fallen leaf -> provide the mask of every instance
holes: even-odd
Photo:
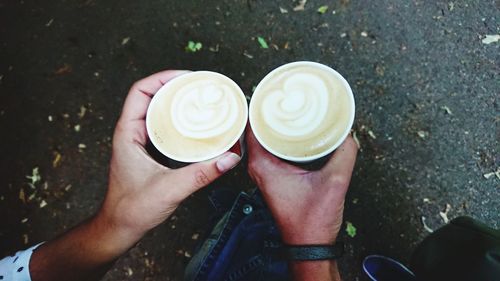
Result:
[[[357,231],[356,227],[351,223],[352,222],[346,221],[346,233],[352,238],[354,238],[356,235],[356,231]]]
[[[317,12],[321,14],[325,14],[328,10],[329,6],[328,8],[328,5],[324,5],[320,7],[317,9]]]
[[[66,64],[65,64],[62,66],[53,73],[56,75],[62,75],[67,74],[72,72],[72,67],[70,65]]]
[[[305,10],[305,6],[307,2],[307,0],[300,0],[298,5],[292,9],[295,11],[301,11]]]
[[[39,206],[41,208],[43,208],[48,205],[46,201],[44,200],[42,200]]]
[[[421,130],[417,132],[417,134],[420,138],[425,139],[427,137],[428,133],[424,131]]]
[[[214,52],[218,52],[219,50],[219,44],[218,44],[214,47],[209,47],[209,51]]]
[[[358,149],[362,148],[361,147],[360,142],[357,136],[357,132],[355,130],[352,135],[354,140],[357,145]]]
[[[269,47],[267,43],[264,38],[259,36],[258,38],[257,36],[258,43],[260,44],[261,48],[266,49],[270,48]]]
[[[250,54],[245,51],[243,53],[244,56],[250,59],[253,59],[254,58],[253,55]]]
[[[430,233],[434,232],[426,223],[426,219],[423,215],[421,218],[421,221],[425,230]]]
[[[448,5],[449,11],[453,11],[454,7],[454,3],[453,2],[449,2]]]
[[[188,43],[186,47],[185,46],[185,51],[193,53],[201,50],[202,48],[202,43],[200,42],[188,41]]]
[[[374,131],[368,130],[368,134],[372,139],[376,139],[376,135],[372,132]]]
[[[82,151],[88,147],[84,144],[79,144],[78,146],[79,152],[84,152]]]
[[[53,159],[52,164],[53,168],[59,167],[58,166],[59,164],[62,156],[61,155],[59,152],[55,151],[54,153],[55,157],[54,155],[54,161]]]
[[[444,212],[439,212],[440,217],[443,219],[444,223],[448,223],[449,221],[448,217],[447,216],[448,212],[451,210],[451,206],[450,204],[446,204],[446,206]]]
[[[26,178],[31,180],[31,185],[33,186],[42,179],[39,173],[39,169],[38,167],[34,167],[32,170],[32,175],[30,176],[26,176]]]
[[[500,168],[498,168],[497,171],[484,174],[483,173],[483,177],[486,179],[489,179],[494,176],[496,176],[499,180],[500,178]]]
[[[80,110],[78,114],[78,117],[81,119],[85,116],[87,109],[83,104],[80,108]]]
[[[448,106],[441,106],[441,109],[445,110],[445,111],[447,114],[452,115],[452,112]]]
[[[500,35],[496,34],[497,35],[486,35],[486,37],[482,39],[482,43],[485,44],[489,44],[498,42],[500,39]]]
[[[29,202],[33,200],[34,199],[36,195],[36,190],[34,193],[29,196],[27,201]]]
[[[124,39],[123,37],[121,44],[124,45],[125,45],[129,42],[130,38],[131,37],[125,37]]]
[[[19,199],[24,203],[26,203],[26,199],[24,190],[22,187],[19,192]]]

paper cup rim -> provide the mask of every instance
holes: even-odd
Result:
[[[326,150],[320,153],[304,157],[298,157],[285,155],[274,150],[262,141],[262,138],[258,135],[260,134],[253,129],[253,114],[250,114],[253,111],[254,105],[250,99],[249,111],[249,122],[255,137],[262,146],[270,153],[282,159],[299,163],[305,163],[313,161],[325,156],[332,152],[342,144],[347,137],[351,130],[354,122],[355,114],[355,102],[352,90],[346,79],[338,72],[334,69],[326,65],[320,63],[309,61],[297,61],[282,65],[274,69],[265,76],[259,83],[255,89],[254,94],[258,93],[263,84],[268,81],[273,74],[285,68],[289,68],[297,66],[311,66],[320,68],[329,72],[339,79],[344,87],[347,91],[349,102],[352,107],[352,111],[349,117],[348,125],[342,136],[339,140]]]
[[[180,75],[170,80],[161,87],[153,96],[146,113],[146,128],[149,139],[156,149],[165,156],[176,161],[187,163],[191,163],[200,162],[212,159],[228,151],[233,147],[235,143],[239,141],[245,130],[249,112],[248,109],[248,102],[242,90],[236,82],[227,76],[217,72],[201,70],[203,71],[195,71],[183,74]],[[150,136],[150,132],[152,132],[150,121],[150,117],[153,106],[165,95],[170,87],[172,82],[181,78],[185,79],[189,76],[199,75],[200,74],[207,74],[216,75],[224,79],[225,79],[237,89],[237,94],[244,103],[243,109],[245,114],[244,118],[245,122],[242,123],[240,128],[232,141],[221,149],[214,152],[203,157],[187,157],[185,158],[177,157],[169,153],[158,144],[157,144],[155,139]]]

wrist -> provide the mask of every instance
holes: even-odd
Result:
[[[325,245],[332,244],[336,242],[337,234],[325,233],[319,232],[315,233],[301,232],[295,232],[297,231],[290,232],[282,231],[282,238],[284,243],[290,245]]]
[[[328,260],[324,261],[290,261],[290,269],[293,276],[294,280],[307,281],[326,280],[339,281],[341,280],[336,260]]]
[[[143,237],[144,233],[134,228],[119,224],[104,212],[101,211],[88,221],[99,240],[99,242],[110,256],[119,256],[131,248]]]

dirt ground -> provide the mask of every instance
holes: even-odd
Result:
[[[428,233],[422,221],[432,230],[444,225],[446,218],[469,215],[496,227],[500,227],[500,41],[487,43],[486,36],[500,34],[500,1],[487,0],[463,1],[394,1],[308,0],[301,11],[297,1],[231,0],[181,1],[79,0],[36,1],[32,0],[0,0],[0,194],[0,256],[48,239],[78,223],[96,211],[105,193],[112,132],[128,89],[135,80],[163,69],[214,70],[233,78],[248,95],[264,75],[277,66],[291,61],[310,60],[328,64],[342,73],[352,86],[357,104],[355,130],[361,149],[346,204],[345,219],[356,227],[358,233],[352,238],[342,229],[341,238],[347,245],[347,253],[339,263],[345,280],[367,280],[359,266],[365,255],[379,253],[407,262],[415,245]],[[254,187],[243,166],[236,169],[213,185],[189,198],[169,220],[153,231],[115,265],[104,280],[179,280],[197,242],[195,234],[205,234],[210,211],[206,196],[211,189],[224,184],[240,191]],[[202,49],[196,52],[186,52],[187,41],[202,42]],[[256,39],[265,38],[269,48],[263,49]],[[329,7],[323,14],[317,11],[323,4]],[[36,167],[41,179],[33,178]]]

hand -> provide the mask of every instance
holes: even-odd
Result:
[[[46,243],[34,251],[30,261],[29,270],[33,281],[71,280],[76,281],[100,280],[115,260],[130,248],[148,231],[165,220],[186,197],[209,183],[237,164],[241,157],[232,153],[226,153],[216,159],[190,165],[180,169],[172,170],[157,163],[148,155],[144,147],[148,139],[145,124],[145,115],[152,96],[158,91],[160,87],[171,79],[186,72],[178,71],[164,71],[146,78],[134,84],[129,93],[115,131],[110,169],[108,192],[102,207],[96,215],[55,239]]]
[[[257,141],[252,131],[248,129],[247,138],[249,157],[249,173],[260,189],[282,233],[284,243],[292,245],[330,244],[335,241],[341,226],[342,220],[345,196],[348,188],[357,153],[357,146],[350,135],[337,149],[322,169],[317,171],[307,171],[282,161],[265,150]]]
[[[227,152],[219,157],[205,162],[196,163],[179,169],[170,169],[161,165],[152,159],[145,150],[145,146],[148,139],[145,122],[147,109],[153,95],[167,82],[177,76],[186,73],[185,71],[163,71],[135,83],[132,87],[126,99],[122,114],[117,124],[114,135],[112,157],[110,166],[109,183],[108,191],[101,211],[98,216],[103,217],[110,224],[131,235],[137,240],[148,231],[161,223],[170,216],[182,201],[197,190],[207,185],[232,168],[241,160],[237,154]]]

